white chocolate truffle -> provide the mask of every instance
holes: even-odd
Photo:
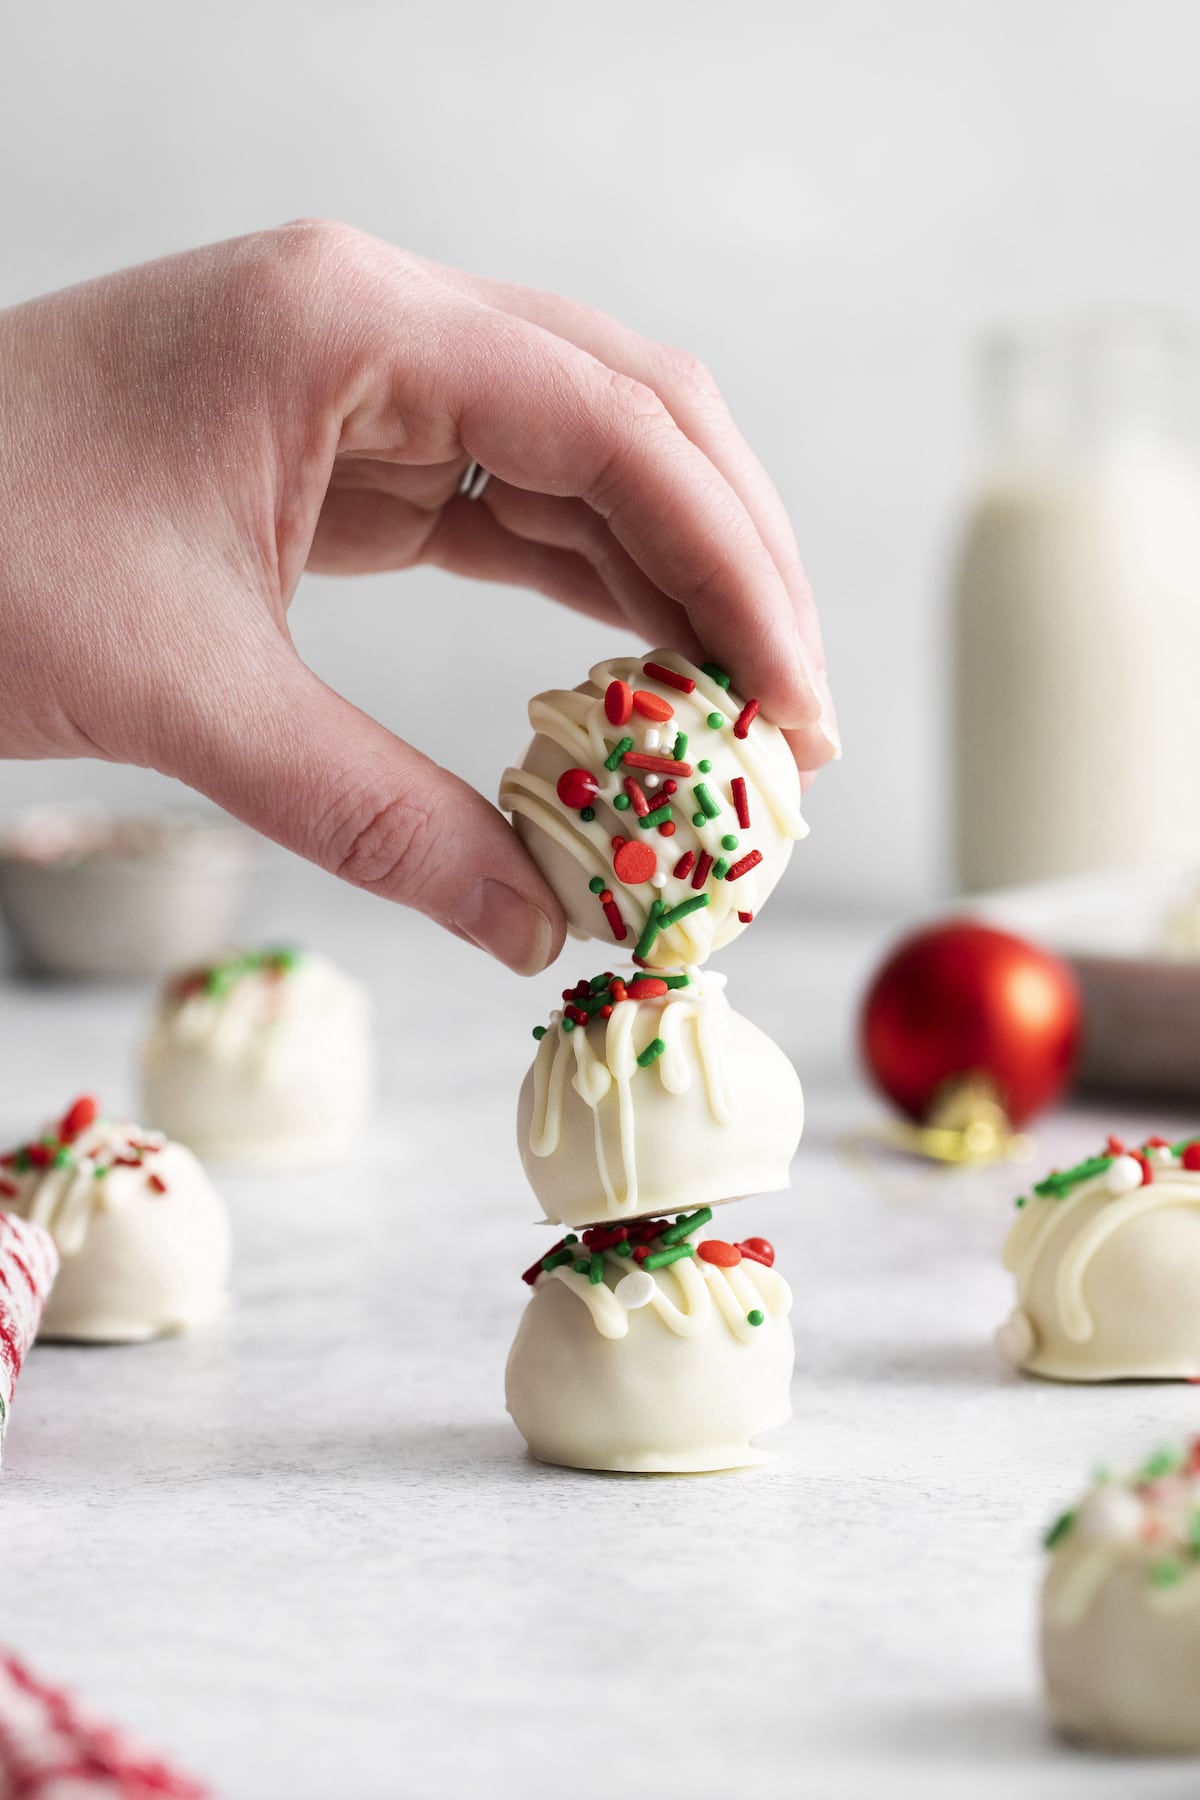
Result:
[[[94,1342],[135,1342],[187,1329],[215,1318],[226,1306],[231,1250],[226,1208],[191,1151],[139,1126],[98,1118],[95,1101],[84,1097],[38,1139],[8,1154],[3,1162],[7,1208],[50,1232],[62,1262],[45,1308],[39,1337]]]
[[[1014,1367],[1059,1380],[1188,1379],[1200,1376],[1200,1168],[1185,1166],[1200,1160],[1191,1146],[1148,1145],[1130,1154],[1110,1139],[1110,1149],[1070,1170],[1050,1175],[1018,1203],[1022,1210],[1005,1246],[1004,1262],[1017,1279],[1017,1307],[995,1336],[998,1350]]]
[[[1078,1506],[1058,1519],[1046,1539],[1051,1556],[1042,1594],[1041,1651],[1047,1704],[1055,1725],[1066,1735],[1106,1749],[1140,1752],[1200,1753],[1200,1495],[1200,1439],[1181,1454],[1160,1451],[1130,1480],[1097,1482]]]
[[[680,975],[630,973],[610,984],[603,976],[587,1002],[568,1000],[546,1029],[519,1095],[518,1140],[525,1172],[547,1219],[572,1225],[678,1210],[785,1188],[803,1126],[803,1096],[796,1072],[774,1041],[728,1006],[724,976],[692,966]],[[611,1005],[611,1017],[598,1008],[586,1025],[575,1021],[599,1002]]]
[[[648,656],[621,656],[597,665],[577,690],[544,692],[530,702],[529,716],[535,735],[520,767],[506,770],[499,796],[524,844],[562,903],[573,936],[622,945],[652,967],[701,963],[736,936],[767,899],[787,865],[794,841],[805,835],[796,765],[782,733],[757,713],[757,703],[736,697],[712,664],[699,669],[677,653],[659,650]]]
[[[769,1460],[751,1441],[789,1419],[794,1346],[789,1319],[791,1292],[776,1270],[721,1243],[716,1247],[731,1267],[704,1260],[702,1246],[664,1267],[643,1268],[614,1249],[595,1250],[596,1234],[591,1231],[548,1271],[531,1271],[533,1290],[507,1362],[507,1408],[533,1455],[544,1462],[585,1469],[641,1473],[683,1473],[733,1469]],[[603,1277],[595,1283],[574,1265],[602,1257]],[[648,1240],[651,1252],[662,1250],[661,1237]]]
[[[236,953],[212,967],[186,972],[167,985],[143,1049],[144,1114],[150,1122],[209,1161],[252,1167],[286,1167],[332,1163],[347,1157],[359,1139],[369,1110],[372,1082],[369,1006],[364,990],[319,955],[283,949]]]

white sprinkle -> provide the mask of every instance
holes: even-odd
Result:
[[[1142,1167],[1136,1158],[1130,1155],[1119,1155],[1114,1160],[1104,1175],[1104,1185],[1109,1194],[1117,1197],[1125,1195],[1142,1185]]]
[[[648,789],[652,790],[657,788],[660,784],[660,777],[656,774],[650,773],[645,776],[644,786]]]
[[[1149,1154],[1151,1161],[1161,1164],[1171,1164],[1175,1160],[1169,1145],[1151,1147]]]
[[[660,749],[662,739],[661,731],[655,727],[647,727],[644,736],[644,748],[648,753]]]
[[[636,1310],[649,1303],[654,1296],[657,1285],[652,1275],[642,1270],[633,1270],[618,1281],[613,1291],[616,1298],[626,1310]]]
[[[1078,1528],[1081,1536],[1092,1542],[1130,1542],[1139,1539],[1142,1524],[1143,1508],[1137,1497],[1123,1487],[1105,1487],[1096,1489],[1088,1495],[1079,1511]]]
[[[652,886],[658,889],[665,887],[667,880],[667,875],[661,871],[657,870],[650,878],[650,882]]]

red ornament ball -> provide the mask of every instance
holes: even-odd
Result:
[[[870,985],[861,1016],[861,1048],[866,1063],[882,1091],[910,1118],[922,1123],[940,1090],[956,1078],[982,1074],[992,1080],[1011,1123],[1019,1126],[1054,1101],[1070,1079],[1080,1038],[1081,1008],[1076,979],[1063,961],[1016,936],[972,921],[938,925],[907,938],[890,954]]]
[[[557,795],[563,805],[574,810],[580,810],[590,805],[598,792],[599,784],[591,772],[583,768],[577,767],[565,770],[558,778],[556,786]]]

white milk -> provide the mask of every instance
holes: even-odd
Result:
[[[1200,857],[1200,463],[1168,418],[1182,387],[1175,340],[1131,342],[1110,331],[1003,348],[993,369],[995,458],[970,510],[958,567],[955,622],[957,847],[959,877],[969,889],[1142,862],[1189,861]]]

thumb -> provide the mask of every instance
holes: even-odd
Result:
[[[247,824],[354,885],[416,909],[524,975],[540,971],[557,955],[564,938],[563,910],[503,816],[473,788],[401,740],[326,686],[296,658],[287,656],[237,704],[210,712],[180,745],[169,769]]]

